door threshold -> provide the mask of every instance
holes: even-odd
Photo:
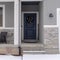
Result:
[[[22,42],[27,43],[37,43],[38,41],[39,40],[31,39],[27,39]]]

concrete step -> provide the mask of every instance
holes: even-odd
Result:
[[[22,43],[22,45],[21,46],[23,51],[44,51],[44,47],[43,44],[37,43]]]
[[[45,54],[45,51],[23,51],[23,54]]]

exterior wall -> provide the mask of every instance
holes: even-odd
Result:
[[[5,26],[8,27],[14,27],[14,3],[12,2],[6,2],[4,3],[0,2],[0,5],[5,5]]]
[[[6,11],[5,10],[6,13],[6,25],[5,23],[6,27],[14,27],[14,3],[7,3],[5,4],[6,8],[5,7]]]
[[[44,48],[45,48],[46,53],[52,53],[53,54],[53,53],[59,53],[59,27],[57,25],[59,24],[57,24],[57,8],[59,8],[60,7],[60,3],[59,3],[60,1],[59,0],[45,0],[43,1],[43,23],[44,23],[44,26],[46,25],[46,26],[48,26],[48,27],[44,27]],[[51,17],[49,17],[49,14],[52,13],[53,14],[53,17],[52,18]],[[54,25],[58,27],[53,27]],[[50,26],[50,27],[49,27]]]
[[[44,25],[56,25],[57,23],[57,13],[56,15],[57,11],[57,8],[60,8],[60,0],[45,0],[43,1],[43,5],[44,9],[43,7],[44,11],[44,14],[43,12],[44,17],[44,21],[43,19],[44,22]],[[51,13],[55,16],[53,18],[49,18],[49,14]]]

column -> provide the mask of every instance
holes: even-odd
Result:
[[[20,31],[20,26],[19,21],[20,23],[19,18],[19,0],[15,0],[14,3],[14,45],[15,45],[19,46],[20,40],[20,33],[19,35]]]

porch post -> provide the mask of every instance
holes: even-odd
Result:
[[[14,45],[20,46],[19,45],[20,42],[18,41],[20,40],[19,37],[20,37],[19,34],[19,29],[20,31],[19,24],[19,0],[15,0],[14,3]]]

